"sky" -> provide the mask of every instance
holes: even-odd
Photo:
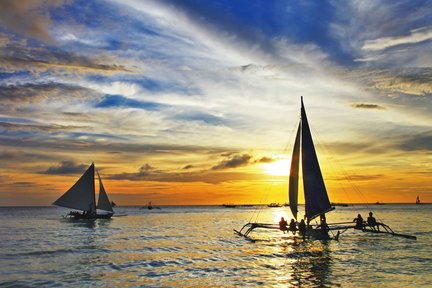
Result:
[[[206,204],[287,202],[288,176],[293,143],[300,113],[300,96],[303,98],[325,181],[331,202],[414,202],[417,195],[425,202],[432,202],[432,2],[425,0],[330,1],[162,0],[94,0],[1,0],[0,5],[0,191],[0,206],[49,205],[69,189],[93,161],[102,178],[109,197],[120,205],[143,205],[150,201],[155,205],[202,205]]]

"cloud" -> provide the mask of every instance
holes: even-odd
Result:
[[[15,43],[7,45],[0,50],[0,62],[2,70],[10,72],[25,71],[29,71],[36,74],[37,73],[49,71],[50,73],[56,72],[61,74],[65,71],[77,73],[103,73],[107,74],[118,73],[130,73],[131,71],[121,64],[110,63],[106,64],[108,62],[113,62],[114,60],[107,56],[86,56],[64,50],[45,48],[47,47],[34,47],[24,46],[20,43]]]
[[[243,154],[241,155],[237,155],[231,156],[227,159],[222,161],[218,164],[216,165],[211,168],[213,170],[221,170],[225,169],[234,168],[245,166],[249,164],[252,157],[251,155],[247,154]]]
[[[53,41],[48,32],[48,28],[51,22],[49,12],[49,8],[63,5],[65,1],[59,0],[37,0],[27,1],[1,0],[0,21],[1,22],[8,27],[18,32],[43,41]]]
[[[34,131],[55,132],[63,132],[69,130],[82,129],[87,128],[84,126],[70,126],[52,124],[54,125],[31,124],[21,124],[4,122],[0,122],[0,130],[7,131]]]
[[[187,164],[189,165],[185,165],[182,169],[186,170],[190,169],[194,167],[192,164]]]
[[[341,76],[363,84],[364,87],[368,87],[368,90],[375,90],[390,96],[397,96],[397,94],[408,94],[416,96],[423,96],[432,95],[432,82],[429,80],[432,79],[432,69],[427,67],[423,68],[417,68],[379,69],[358,69],[354,71],[343,71],[344,75]]]
[[[363,103],[359,104],[354,104],[350,105],[354,108],[359,109],[363,109],[380,110],[384,110],[385,108],[385,107],[375,104],[370,104]]]
[[[373,174],[369,175],[363,174],[365,175],[357,174],[352,174],[344,177],[335,178],[335,180],[342,181],[348,181],[346,180],[353,181],[365,181],[378,180],[386,177],[385,176],[384,174]]]
[[[424,27],[417,29],[411,30],[409,35],[394,36],[388,37],[384,37],[372,40],[367,40],[361,49],[366,50],[381,50],[398,45],[411,44],[429,40],[432,40],[432,29]]]
[[[47,100],[53,101],[54,100],[64,100],[65,98],[76,99],[88,99],[97,95],[96,91],[76,85],[52,82],[44,82],[40,83],[29,83],[5,85],[0,86],[0,103],[10,103],[18,105],[27,104],[33,104]]]
[[[68,174],[74,174],[83,173],[88,166],[84,164],[76,164],[74,161],[66,160],[61,162],[59,165],[50,167],[44,172],[42,173],[47,174],[61,175]]]
[[[139,169],[137,173],[124,173],[105,175],[104,178],[114,180],[142,181],[159,182],[177,182],[181,183],[188,182],[200,182],[214,184],[219,184],[223,182],[260,179],[263,176],[260,174],[236,172],[214,172],[205,170],[196,172],[174,172],[159,170],[147,164]]]
[[[399,148],[405,151],[432,151],[432,131],[427,131],[421,134],[407,135],[400,137],[400,143]]]
[[[19,182],[15,182],[12,184],[19,186],[32,186],[38,183],[32,182],[21,181]]]
[[[276,160],[270,157],[263,157],[259,159],[255,162],[260,163],[271,163],[275,161]]]

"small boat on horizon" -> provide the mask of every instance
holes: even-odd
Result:
[[[271,203],[267,205],[267,206],[271,208],[275,208],[282,207],[282,205],[278,203]]]
[[[236,204],[226,203],[227,204],[222,204],[223,207],[228,208],[235,208],[238,206]]]
[[[422,202],[420,200],[419,196],[416,197],[416,202],[414,203],[418,204],[422,204]]]
[[[96,203],[96,198],[94,178],[95,178],[95,167],[93,161],[90,166],[73,186],[52,204],[54,205],[73,209],[77,209],[69,212],[65,217],[75,220],[85,219],[92,220],[100,218],[103,219],[109,219],[114,215],[113,206],[115,203],[110,201],[102,183],[99,173],[96,171],[99,181],[99,192],[97,206]]]
[[[331,203],[331,205],[335,207],[336,206],[343,207],[347,207],[350,205],[346,203]]]

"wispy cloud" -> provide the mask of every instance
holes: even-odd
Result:
[[[387,37],[383,37],[378,39],[371,40],[367,40],[361,49],[368,50],[382,50],[393,46],[411,44],[418,43],[423,41],[432,40],[432,28],[425,27],[412,30],[408,35],[404,35]]]

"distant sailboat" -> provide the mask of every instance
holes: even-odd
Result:
[[[416,204],[422,204],[418,195],[416,198]]]
[[[67,216],[73,219],[95,219],[99,218],[108,219],[112,217],[114,213],[111,203],[105,190],[98,172],[97,173],[99,181],[99,193],[97,205],[96,204],[96,198],[94,177],[95,168],[93,162],[89,167],[75,184],[57,200],[52,204],[59,206],[78,210],[80,211],[71,211]]]
[[[298,207],[298,189],[300,160],[301,160],[303,180],[303,185],[305,204],[305,212],[304,219],[306,223],[302,222],[298,226],[299,233],[306,237],[311,237],[315,239],[331,239],[329,231],[334,230],[338,231],[334,238],[338,239],[341,230],[346,230],[352,228],[358,229],[350,222],[345,223],[329,224],[326,221],[326,213],[335,209],[331,204],[329,198],[321,171],[310,130],[308,121],[302,98],[301,99],[301,117],[299,122],[293,149],[289,180],[289,189],[288,194],[289,202],[289,206],[293,216],[297,221]],[[276,225],[272,223],[253,223],[249,222],[240,229],[240,231],[234,230],[238,235],[248,238],[249,233],[256,228],[287,230],[287,226]],[[376,223],[384,230],[373,229],[365,224],[361,223],[363,232],[386,233],[411,239],[415,239],[415,236],[394,233],[391,228],[383,223]],[[319,216],[321,222],[315,225],[310,222]],[[297,229],[291,231],[295,233]]]

